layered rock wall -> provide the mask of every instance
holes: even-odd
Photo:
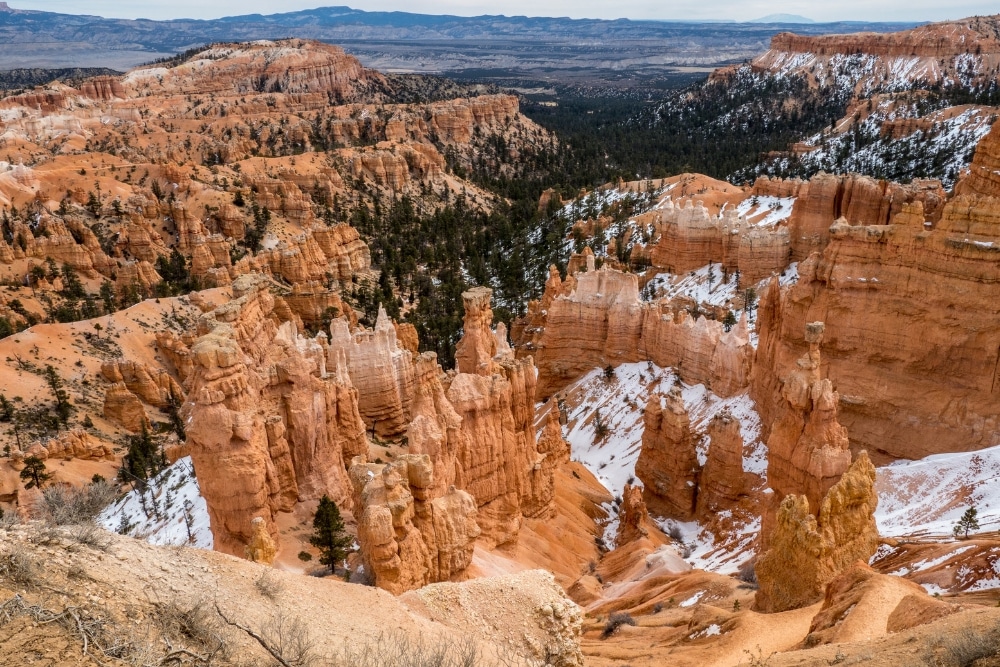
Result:
[[[412,352],[398,346],[395,326],[380,306],[374,330],[350,333],[348,321],[340,317],[331,323],[331,334],[327,351],[328,365],[334,365],[338,356],[343,356],[353,384],[358,390],[359,402],[358,408],[369,429],[376,435],[383,438],[400,436],[408,428],[415,381],[415,371]]]
[[[978,449],[995,445],[1000,416],[997,398],[1000,387],[1000,329],[1000,307],[993,295],[1000,280],[1000,222],[993,197],[961,194],[946,203],[937,222],[928,220],[919,201],[903,206],[887,225],[853,225],[842,219],[830,227],[830,245],[799,264],[799,282],[783,293],[773,284],[762,299],[758,322],[760,337],[751,387],[766,428],[777,419],[781,374],[810,344],[801,336],[808,322],[826,321],[824,371],[838,388],[840,419],[850,432],[853,450],[867,449],[879,461],[898,458],[919,458],[936,453]]]
[[[719,395],[730,396],[747,386],[753,354],[746,322],[742,321],[729,332],[725,332],[721,323],[701,317],[695,320],[684,310],[667,303],[645,303],[639,299],[637,276],[610,269],[595,270],[591,269],[567,278],[570,288],[568,292],[556,274],[551,275],[542,302],[532,302],[527,320],[519,325],[518,349],[522,354],[533,353],[539,370],[538,397],[543,400],[593,368],[629,362],[646,361],[677,368],[687,383],[703,383]]]

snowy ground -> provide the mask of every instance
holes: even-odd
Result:
[[[952,536],[952,527],[970,505],[976,507],[981,531],[1000,530],[1000,445],[974,452],[933,455],[917,461],[901,461],[878,469],[876,486],[880,498],[875,518],[882,536]]]
[[[711,264],[684,275],[679,275],[668,273],[659,273],[647,283],[646,292],[655,298],[666,298],[686,297],[694,300],[701,304],[716,306],[727,306],[737,296],[738,288],[735,272],[724,277],[720,264]]]
[[[185,457],[168,467],[150,482],[144,492],[133,490],[116,503],[105,510],[98,518],[99,523],[109,530],[145,540],[155,545],[185,545],[212,550],[214,541],[210,526],[206,503],[201,495],[190,457]]]
[[[636,483],[634,471],[641,447],[644,409],[651,393],[666,393],[675,383],[675,371],[645,362],[623,364],[616,367],[614,379],[605,379],[603,369],[595,369],[575,382],[562,392],[568,412],[565,436],[571,447],[571,458],[584,464],[614,496],[620,497],[627,482]],[[701,435],[699,458],[704,464],[711,441],[704,432],[711,418],[725,409],[740,420],[742,436],[745,444],[743,466],[745,470],[766,477],[766,448],[760,439],[760,420],[752,401],[746,393],[728,398],[720,398],[701,385],[681,385],[681,394],[690,416],[692,429]],[[741,522],[733,517],[722,517],[732,520],[733,528],[725,544],[718,544],[714,536],[697,523],[679,523],[664,519],[661,524],[667,532],[675,525],[692,551],[686,559],[696,567],[719,572],[735,572],[745,559],[759,529],[759,519]],[[618,522],[615,506],[608,505],[610,518],[603,535],[606,543],[613,544]],[[599,414],[609,433],[601,440],[596,439],[596,418]]]
[[[737,212],[755,227],[772,227],[790,217],[796,198],[782,198],[771,196],[753,196],[742,201],[736,208]]]

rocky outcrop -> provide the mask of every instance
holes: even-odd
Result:
[[[463,325],[463,335],[456,348],[455,358],[458,371],[462,373],[488,375],[494,368],[493,358],[497,353],[497,339],[491,328],[493,314],[490,305],[492,290],[484,287],[476,287],[463,294],[465,313]]]
[[[806,646],[873,639],[934,620],[957,610],[956,606],[934,599],[918,584],[898,577],[877,573],[860,559],[835,577],[826,588],[822,607],[813,619],[805,642]]]
[[[338,357],[346,358],[346,367],[353,385],[358,389],[359,403],[358,408],[368,428],[381,438],[392,438],[403,434],[408,428],[415,381],[415,371],[412,352],[398,346],[395,327],[381,306],[374,329],[350,332],[348,322],[340,317],[332,322],[327,357],[328,366],[336,365]]]
[[[350,508],[351,494],[344,461],[367,451],[364,427],[357,409],[357,394],[342,363],[328,373],[322,348],[318,342],[300,337],[290,321],[277,327],[272,317],[275,300],[261,276],[243,276],[232,285],[236,299],[203,316],[198,326],[202,335],[191,348],[192,370],[186,384],[189,398],[186,404],[188,445],[208,508],[216,549],[241,556],[253,535],[251,521],[258,516],[264,520],[272,537],[276,537],[274,513],[291,510],[295,502],[328,495],[340,506]]]
[[[351,99],[375,83],[385,81],[377,72],[363,68],[357,60],[338,47],[300,40],[262,41],[246,44],[214,44],[189,61],[168,69],[160,67],[133,70],[122,81],[121,87],[129,97],[157,94],[225,94],[282,93],[286,94],[319,93],[340,100]],[[302,49],[308,45],[308,54]]]
[[[710,262],[718,263],[732,271],[740,270],[751,282],[784,269],[788,261],[790,242],[787,230],[760,229],[751,224],[733,208],[727,208],[718,215],[712,215],[702,202],[691,199],[675,202],[670,198],[657,208],[658,217],[655,227],[660,239],[648,249],[650,263],[674,273],[684,273],[701,267]]]
[[[464,336],[458,347],[465,353],[460,371],[452,378],[446,390],[448,400],[461,420],[460,449],[456,452],[458,476],[457,486],[469,491],[477,500],[484,542],[501,544],[516,538],[526,504],[540,512],[545,511],[533,494],[531,479],[533,470],[542,458],[537,449],[534,422],[536,372],[531,359],[517,360],[506,341],[506,331],[501,325],[494,334],[490,329],[493,314],[489,307],[490,290],[481,288],[463,293],[465,312]],[[497,352],[494,358],[485,357],[492,351]]]
[[[450,488],[446,494],[434,496],[433,466],[428,455],[406,455],[389,465],[367,464],[361,456],[355,459],[350,470],[358,528],[358,539],[366,571],[373,577],[375,585],[396,594],[435,582],[445,581],[466,569],[471,561],[476,539],[480,533],[475,500],[467,492]]]
[[[522,510],[525,516],[536,518],[549,518],[555,513],[555,474],[557,467],[570,461],[570,447],[563,437],[559,409],[550,401],[548,408],[549,412],[537,441],[537,450],[540,458],[531,469],[529,476],[530,491],[522,504]]]
[[[740,421],[725,411],[714,416],[708,424],[707,433],[710,443],[704,465],[700,475],[697,502],[697,512],[699,516],[706,517],[735,502],[746,493],[747,488],[744,476],[743,463],[743,441],[740,431]]]
[[[939,182],[917,180],[907,186],[855,174],[837,175],[821,173],[796,187],[796,200],[787,223],[791,239],[791,261],[802,261],[814,252],[822,252],[831,241],[832,225],[841,218],[851,225],[886,225],[908,205],[919,201],[926,219],[935,220],[940,216],[947,195]],[[759,190],[776,187],[777,183],[761,180],[754,187]]]
[[[517,345],[520,354],[534,354],[539,369],[538,396],[545,399],[594,367],[648,360],[661,366],[677,368],[685,382],[702,383],[719,395],[728,396],[738,392],[748,384],[752,355],[747,324],[743,321],[726,333],[721,322],[691,317],[685,309],[669,302],[644,303],[640,300],[637,276],[604,267],[595,271],[592,255],[588,270],[567,278],[568,291],[556,273],[551,274],[542,300],[531,304],[526,320],[519,325]]]
[[[275,543],[268,531],[266,521],[260,517],[256,517],[251,522],[252,535],[246,547],[245,555],[248,560],[267,565],[272,565],[276,556],[277,548]]]
[[[53,458],[92,460],[114,460],[114,448],[110,443],[100,439],[81,429],[77,429],[68,432],[61,436],[50,440],[41,446],[45,453],[39,457],[44,459]]]
[[[643,488],[626,484],[622,494],[622,500],[619,510],[619,523],[618,530],[615,540],[615,547],[618,548],[644,537],[649,533],[643,524],[648,518],[647,506],[643,499]]]
[[[796,366],[784,379],[780,390],[782,403],[778,411],[778,417],[772,426],[768,440],[768,482],[779,499],[791,494],[802,494],[807,498],[811,513],[816,511],[824,495],[848,468],[851,460],[847,431],[837,420],[839,397],[830,380],[821,378],[820,344],[826,327],[821,321],[807,324],[805,337],[810,350],[796,362]]]
[[[579,645],[583,624],[583,614],[580,608],[568,598],[551,573],[538,569],[507,576],[478,578],[467,582],[435,584],[407,594],[403,599],[449,625],[462,631],[468,636],[477,636],[486,628],[517,628],[516,632],[505,633],[501,644],[514,655],[526,655],[529,664],[550,665],[554,667],[583,667],[584,661]]]
[[[127,430],[137,434],[145,426],[149,427],[149,422],[142,404],[138,397],[129,390],[123,381],[111,384],[106,390],[103,408],[103,414],[105,418]]]
[[[1000,45],[995,34],[990,28],[996,25],[996,17],[978,17],[956,21],[935,23],[908,30],[892,33],[877,33],[869,32],[837,35],[805,36],[786,32],[775,35],[771,42],[771,51],[802,53],[812,53],[823,56],[837,54],[845,55],[868,54],[885,58],[890,57],[924,58],[941,59],[974,52],[978,55],[1000,55]]]
[[[867,562],[878,546],[878,535],[874,517],[877,500],[874,488],[875,468],[865,453],[861,453],[848,470],[823,498],[817,513],[811,510],[808,498],[802,495],[788,495],[781,502],[768,550],[761,555],[755,566],[759,587],[755,600],[755,609],[765,612],[777,612],[809,605],[821,598],[828,583],[859,559]]]
[[[178,406],[184,401],[184,394],[179,384],[164,369],[151,369],[139,363],[120,359],[102,363],[101,374],[108,382],[115,383],[123,382],[127,388],[141,400],[147,404],[160,408],[165,408],[172,400]]]
[[[690,420],[679,391],[673,388],[665,397],[658,395],[651,396],[645,409],[641,451],[635,467],[636,476],[643,482],[645,500],[657,514],[689,520],[693,516],[696,506],[700,468],[696,448],[697,442],[690,426]]]
[[[955,195],[994,197],[1000,197],[1000,125],[994,124],[993,128],[976,146],[974,155],[967,174],[956,184]]]

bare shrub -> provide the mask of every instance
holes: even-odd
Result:
[[[0,576],[18,585],[28,587],[36,584],[42,571],[42,567],[34,556],[23,546],[19,544],[14,544],[10,552],[0,555]]]
[[[117,491],[104,480],[99,481],[80,487],[72,487],[65,485],[55,485],[44,489],[42,506],[45,521],[57,525],[71,525],[92,522],[109,505],[117,498]]]
[[[979,659],[996,655],[1000,646],[1000,630],[993,628],[987,630],[975,629],[966,627],[949,634],[945,637],[942,643],[941,664],[951,667],[970,667]]]
[[[750,559],[740,566],[738,574],[738,579],[745,584],[755,589],[757,588],[757,578],[755,569],[756,561],[756,557]]]
[[[602,632],[602,639],[607,638],[614,634],[623,625],[635,626],[636,622],[630,614],[623,612],[614,612],[610,614]]]
[[[313,667],[321,664],[314,639],[307,626],[298,616],[288,617],[279,608],[264,629],[259,631],[228,617],[216,603],[215,608],[220,618],[228,625],[245,633],[267,651],[281,667]],[[328,661],[324,660],[322,664],[327,665]]]
[[[5,530],[9,530],[20,523],[20,517],[17,511],[8,511],[0,513],[0,529]]]
[[[217,617],[208,606],[200,601],[189,607],[185,607],[173,602],[158,605],[159,630],[164,642],[170,650],[176,653],[197,654],[201,656],[203,662],[211,663],[212,658],[225,652],[226,644],[222,636],[221,627]]]
[[[265,597],[273,601],[275,601],[284,589],[282,582],[276,577],[271,569],[267,567],[255,581],[255,585],[258,591]]]
[[[71,526],[66,530],[68,537],[74,542],[101,551],[107,551],[111,543],[111,538],[107,531],[101,527],[93,523],[83,523]]]
[[[348,643],[325,663],[333,667],[477,667],[491,665],[512,665],[519,664],[516,658],[501,655],[498,662],[485,662],[474,640],[452,640],[446,637],[414,638],[399,632],[381,634],[375,641],[359,645],[355,642]]]

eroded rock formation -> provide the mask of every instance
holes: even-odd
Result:
[[[636,476],[643,482],[645,500],[658,514],[685,519],[691,518],[695,512],[701,468],[696,451],[697,439],[691,429],[690,420],[679,390],[673,388],[665,397],[658,395],[651,396],[645,409],[641,451],[635,467]]]
[[[862,452],[847,471],[822,499],[817,513],[811,510],[809,499],[802,495],[788,495],[781,502],[768,550],[761,555],[755,566],[759,587],[755,600],[756,609],[766,612],[777,612],[809,605],[821,598],[828,583],[859,559],[867,562],[878,546],[878,533],[874,518],[877,498],[874,488],[875,469],[867,455]]]
[[[353,384],[358,390],[360,412],[370,430],[380,437],[394,437],[404,433],[410,421],[410,405],[412,401],[415,381],[415,371],[412,352],[398,345],[396,328],[380,306],[374,330],[350,332],[348,322],[340,317],[333,321],[327,354],[329,365],[334,365],[338,356],[343,355]]]
[[[145,424],[148,428],[149,422],[142,404],[138,397],[129,390],[123,381],[111,384],[106,390],[103,407],[103,414],[106,419],[134,433],[138,433]]]
[[[648,518],[647,506],[643,499],[643,488],[626,484],[622,494],[622,500],[619,510],[619,525],[615,543],[616,549],[646,536],[648,532],[643,524]]]
[[[821,377],[821,363],[820,346],[825,328],[823,321],[807,324],[805,337],[810,349],[796,363],[795,368],[784,379],[780,392],[782,403],[768,439],[768,481],[779,499],[791,494],[802,494],[807,498],[811,512],[815,512],[827,490],[837,482],[850,465],[851,457],[847,431],[837,420],[839,397],[830,380]]]
[[[539,371],[538,396],[544,400],[580,376],[596,367],[639,361],[651,361],[658,365],[678,368],[686,383],[703,383],[721,396],[732,395],[748,385],[752,354],[746,322],[742,321],[729,332],[725,332],[721,322],[691,317],[685,309],[669,302],[646,303],[640,300],[636,275],[604,267],[595,271],[592,255],[587,270],[560,280],[557,272],[551,272],[542,301],[530,303],[528,315],[517,327],[519,353],[534,354]]]
[[[707,432],[710,443],[704,465],[699,478],[699,487],[697,501],[697,508],[699,516],[706,517],[739,499],[746,491],[745,477],[743,467],[743,441],[740,431],[740,421],[727,412],[723,412],[714,416],[708,425]]]
[[[752,389],[766,427],[777,420],[781,403],[777,398],[783,372],[810,344],[801,336],[808,322],[826,321],[825,373],[836,382],[840,397],[839,418],[849,431],[854,451],[865,448],[879,461],[982,448],[995,444],[992,435],[1000,424],[1000,374],[996,362],[1000,348],[1000,307],[992,294],[1000,280],[1000,219],[996,214],[995,198],[963,193],[945,204],[938,219],[929,218],[920,201],[904,205],[888,224],[851,224],[841,219],[829,228],[830,245],[799,264],[799,282],[783,294],[775,284],[767,289],[759,313],[760,342],[754,365]],[[970,176],[968,188],[990,190],[980,176]],[[989,164],[988,149],[980,160],[984,171]]]
[[[361,456],[355,459],[350,470],[358,528],[358,539],[366,571],[372,575],[375,585],[396,594],[435,582],[445,581],[466,569],[471,561],[476,539],[479,535],[476,502],[469,493],[451,487],[445,494],[434,496],[433,466],[428,455],[406,455],[388,465],[367,464]]]
[[[343,507],[350,507],[351,496],[344,459],[368,452],[363,425],[357,409],[357,394],[343,365],[328,373],[320,344],[298,336],[291,321],[278,326],[272,318],[275,301],[264,278],[246,275],[233,284],[236,299],[205,315],[199,324],[201,336],[191,349],[192,371],[187,381],[188,401],[186,405],[188,445],[208,508],[216,549],[239,555],[252,537],[252,519],[263,518],[271,535],[275,538],[274,512],[290,510],[296,501],[314,499],[326,494]]]

